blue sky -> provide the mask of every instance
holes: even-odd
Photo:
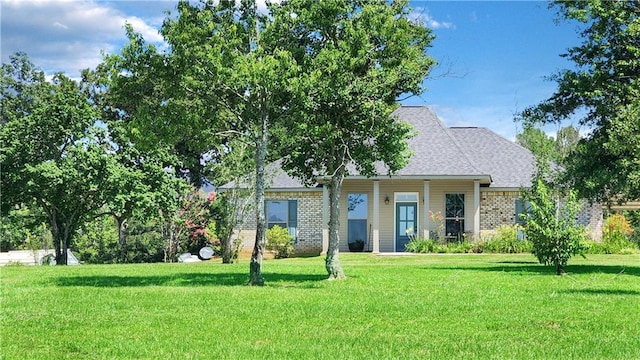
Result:
[[[429,53],[440,63],[425,82],[427,91],[420,96],[405,100],[405,104],[431,106],[447,126],[480,126],[489,128],[509,139],[513,139],[522,126],[513,122],[513,114],[548,97],[555,88],[555,83],[544,78],[572,65],[559,56],[568,48],[580,44],[576,23],[555,23],[556,13],[541,1],[412,1],[416,16],[434,31],[436,38]],[[25,51],[33,62],[50,75],[59,70],[77,78],[80,69],[95,66],[101,59],[101,52],[111,53],[119,51],[125,40],[123,24],[128,21],[151,42],[162,41],[157,31],[165,16],[164,11],[175,8],[176,0],[121,1],[6,0],[0,0],[1,22],[1,62],[7,62],[10,55],[18,51]],[[553,134],[556,127],[544,129]]]

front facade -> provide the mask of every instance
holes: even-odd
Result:
[[[446,128],[429,108],[405,106],[395,111],[394,116],[413,125],[418,135],[408,141],[413,153],[408,165],[396,174],[367,178],[353,173],[344,180],[340,203],[340,251],[349,251],[349,243],[364,242],[364,251],[381,252],[402,252],[412,236],[458,239],[465,237],[477,237],[492,231],[501,225],[513,225],[519,221],[518,213],[525,211],[519,189],[530,186],[535,167],[533,155],[526,149],[484,128]],[[328,191],[322,186],[323,178],[319,176],[317,187],[306,188],[280,170],[277,162],[271,165],[275,173],[270,187],[265,194],[268,227],[279,225],[287,228],[294,237],[296,252],[313,254],[326,251],[328,243]],[[603,214],[595,207],[586,207],[578,221],[589,226],[595,235]],[[245,240],[245,247],[252,247],[255,233],[254,215],[241,232]],[[387,174],[386,169],[380,164],[378,174]]]

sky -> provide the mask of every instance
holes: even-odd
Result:
[[[541,1],[412,1],[413,15],[434,31],[435,39],[428,53],[440,63],[425,81],[426,92],[401,102],[408,105],[429,105],[447,126],[471,126],[486,127],[512,141],[523,126],[513,121],[515,113],[538,103],[551,95],[556,88],[556,83],[546,78],[573,65],[560,56],[568,49],[580,43],[577,23],[556,22],[556,12]],[[118,53],[126,41],[124,24],[129,23],[150,42],[161,43],[162,37],[157,33],[168,10],[175,10],[176,0],[117,1],[21,0],[0,0],[0,51],[2,63],[8,62],[11,55],[19,51],[26,52],[33,63],[50,75],[61,71],[74,78],[78,78],[81,69],[94,67],[101,61],[103,53]],[[557,130],[557,124],[544,129],[551,135]]]

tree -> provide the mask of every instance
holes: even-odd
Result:
[[[172,173],[176,168],[174,159],[180,155],[172,155],[166,146],[139,146],[135,135],[127,123],[127,114],[113,107],[115,95],[109,90],[108,82],[107,67],[101,64],[95,70],[86,69],[82,71],[82,90],[101,113],[101,122],[107,126],[108,140],[112,146],[111,155],[116,161],[106,180],[108,203],[102,210],[103,214],[113,216],[116,222],[121,262],[128,262],[127,245],[129,220],[135,216],[141,222],[158,215],[158,210],[169,212],[176,207],[179,196],[187,188],[187,184]]]
[[[574,191],[570,190],[564,199],[560,196],[560,192],[545,182],[539,173],[530,190],[523,190],[523,198],[530,203],[530,211],[523,215],[526,224],[525,229],[527,237],[533,244],[532,252],[538,259],[541,264],[552,265],[556,268],[557,275],[563,274],[568,261],[573,256],[582,252],[581,243],[585,229],[575,224],[575,218],[581,207]]]
[[[252,166],[253,157],[249,144],[238,139],[234,139],[229,147],[232,151],[224,150],[220,152],[227,152],[226,156],[222,157],[219,162],[213,164],[212,174],[216,174],[214,183],[227,184],[228,188],[223,192],[219,193],[219,199],[215,204],[213,211],[213,216],[216,222],[216,232],[220,240],[222,263],[231,263],[236,261],[241,243],[240,233],[235,231],[241,229],[247,215],[253,204],[251,200],[252,189],[250,184],[255,183],[248,168]]]
[[[516,134],[516,142],[527,149],[530,150],[538,161],[556,161],[557,157],[556,148],[554,139],[546,134],[542,129],[532,126],[526,126],[521,133]]]
[[[377,161],[384,162],[387,173],[393,173],[405,165],[410,155],[406,140],[412,135],[410,126],[390,116],[398,105],[397,100],[401,95],[422,93],[422,82],[436,62],[425,54],[434,36],[429,29],[411,20],[406,1],[383,2],[338,0],[312,2],[300,0],[290,0],[273,9],[273,29],[268,34],[278,46],[289,50],[303,70],[295,83],[298,94],[287,126],[288,136],[283,144],[283,166],[293,175],[301,178],[307,183],[315,182],[319,173],[329,190],[329,244],[325,264],[330,279],[339,279],[345,277],[338,258],[339,238],[339,203],[342,183],[352,164],[359,173],[368,176],[378,175]]]
[[[517,143],[531,151],[538,162],[544,161],[560,165],[564,164],[570,153],[574,151],[580,138],[579,132],[575,127],[571,126],[562,127],[557,133],[555,139],[551,136],[547,135],[543,130],[530,124],[526,124],[522,132],[516,135],[516,139]]]
[[[67,251],[71,237],[82,223],[96,214],[105,204],[105,180],[115,164],[109,153],[109,145],[102,129],[94,125],[98,115],[95,108],[81,92],[77,83],[61,74],[56,74],[51,82],[46,81],[43,73],[32,64],[26,55],[20,53],[11,57],[10,63],[2,65],[1,101],[2,109],[2,126],[0,130],[0,140],[3,145],[0,151],[0,162],[2,166],[2,200],[1,207],[3,215],[13,207],[34,202],[41,208],[46,217],[52,233],[58,264],[67,264]]]
[[[575,63],[575,69],[562,71],[550,78],[558,83],[557,91],[546,100],[525,110],[522,115],[525,121],[532,123],[556,123],[572,117],[579,117],[579,123],[593,129],[587,137],[579,141],[575,150],[568,156],[563,178],[577,190],[580,197],[602,200],[616,199],[621,201],[640,198],[640,0],[618,1],[585,1],[557,1],[553,3],[562,19],[580,21],[584,26],[580,33],[583,39],[582,44],[571,48],[563,56]]]
[[[178,17],[165,19],[161,32],[169,46],[166,52],[161,54],[152,46],[145,43],[141,36],[128,29],[129,42],[120,55],[106,59],[111,65],[111,84],[121,103],[128,106],[120,108],[132,118],[132,124],[139,129],[150,130],[160,142],[177,144],[191,134],[194,139],[187,144],[199,150],[202,159],[216,161],[221,154],[215,151],[235,137],[242,139],[253,147],[255,182],[254,198],[257,228],[254,248],[250,263],[250,285],[263,285],[262,264],[265,242],[266,225],[264,212],[265,164],[268,157],[270,128],[288,109],[290,81],[295,78],[297,66],[288,52],[269,46],[262,37],[272,19],[258,14],[255,2],[244,0],[238,4],[234,1],[223,0],[217,3],[205,1],[195,4],[185,1],[178,3]],[[131,95],[135,93],[137,102],[132,104]]]

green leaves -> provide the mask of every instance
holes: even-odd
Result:
[[[371,176],[376,174],[375,161],[383,161],[391,173],[403,167],[409,156],[405,141],[410,135],[410,127],[388,117],[397,105],[396,100],[401,93],[421,93],[422,82],[435,62],[425,54],[433,37],[428,29],[408,20],[406,2],[395,2],[390,5],[381,2],[327,1],[317,2],[291,1],[274,8],[274,21],[268,34],[278,46],[288,49],[301,67],[294,94],[295,112],[289,122],[297,135],[282,146],[288,149],[283,163],[292,173],[311,183],[318,174],[332,174],[339,168],[348,164],[354,164],[360,173]]]
[[[523,191],[523,196],[531,205],[530,211],[524,215],[526,223],[525,230],[527,237],[533,244],[532,252],[542,264],[555,266],[558,275],[562,274],[569,259],[573,256],[581,253],[581,241],[584,236],[584,228],[575,224],[575,218],[581,208],[574,191],[570,191],[563,197],[558,190],[553,189],[541,179],[537,178],[530,190]]]
[[[580,124],[592,128],[593,132],[581,142],[576,152],[567,158],[565,177],[576,189],[580,196],[598,200],[609,200],[613,198],[624,200],[640,198],[640,182],[636,181],[639,172],[629,165],[640,163],[640,153],[633,141],[627,142],[617,140],[621,128],[626,139],[635,139],[640,137],[638,110],[640,101],[640,3],[636,1],[593,1],[556,1],[555,5],[561,18],[581,22],[583,44],[570,48],[563,56],[574,62],[576,68],[563,71],[551,78],[558,83],[558,89],[552,96],[538,105],[527,109],[522,113],[525,121],[543,123],[559,122],[571,118],[577,118]]]

